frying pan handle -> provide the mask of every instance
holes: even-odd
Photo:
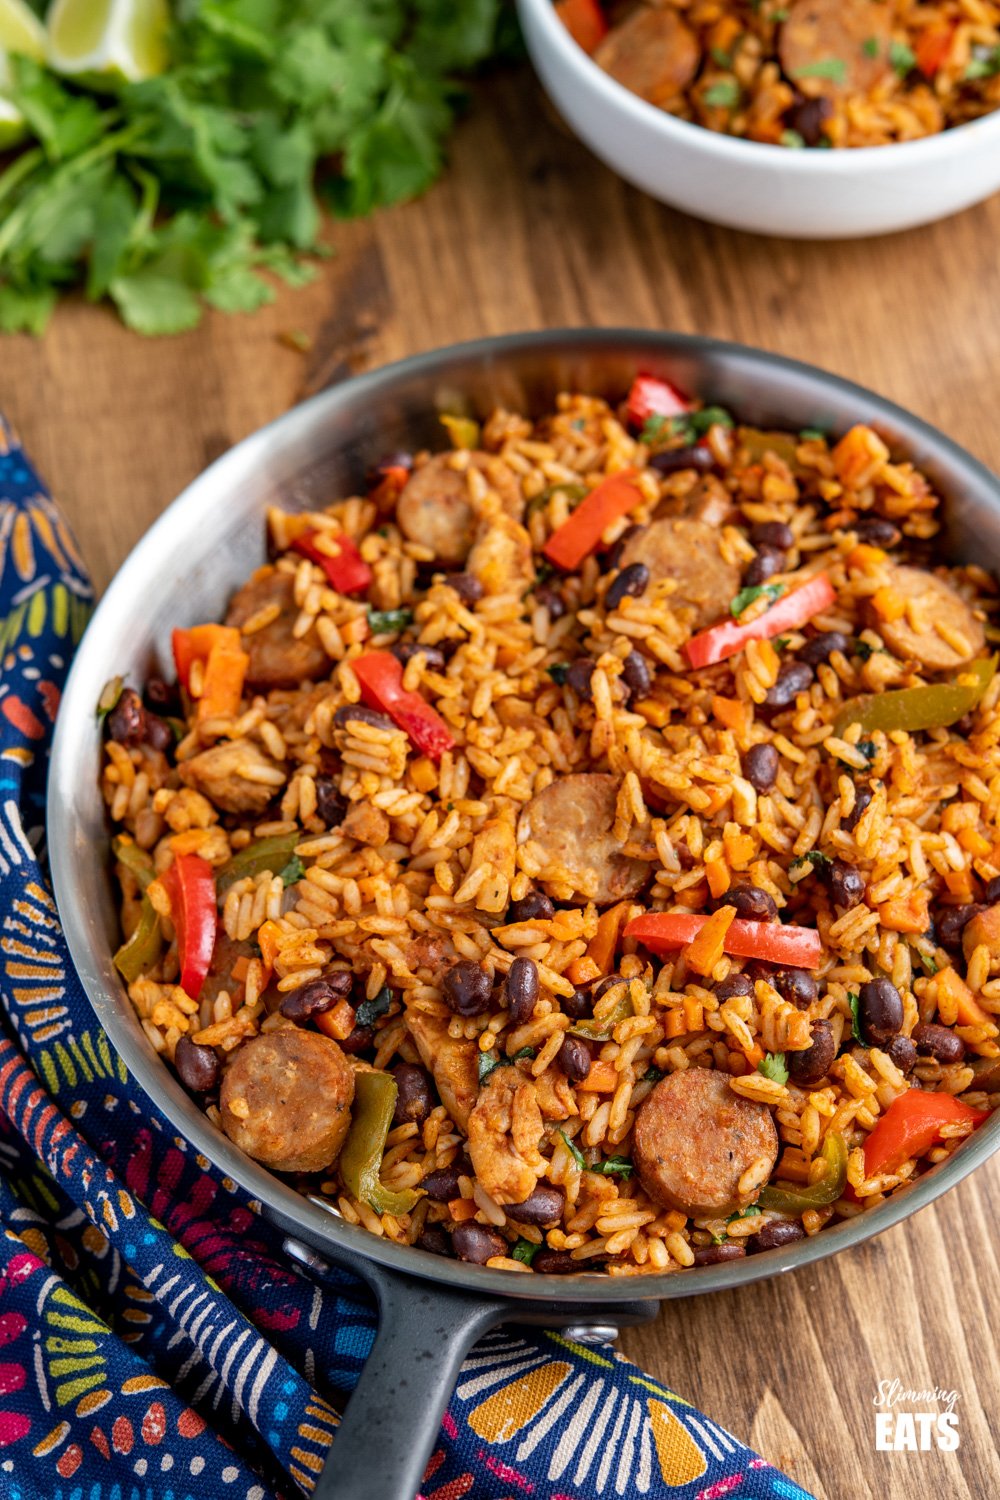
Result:
[[[377,1297],[379,1320],[376,1341],[348,1403],[323,1472],[313,1492],[313,1500],[407,1500],[416,1495],[463,1361],[470,1348],[482,1335],[511,1315],[512,1304],[502,1300],[491,1301],[367,1264],[359,1267]]]

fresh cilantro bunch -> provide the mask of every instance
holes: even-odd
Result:
[[[12,96],[34,137],[0,175],[0,331],[42,331],[61,293],[81,285],[92,302],[110,296],[126,324],[144,334],[168,334],[196,326],[206,303],[227,312],[252,311],[275,296],[265,271],[300,285],[316,273],[308,257],[320,253],[321,197],[334,213],[350,217],[419,194],[438,177],[460,92],[455,79],[493,53],[506,11],[499,0],[224,0],[175,0],[170,69],[162,76],[99,97],[66,83],[29,58],[12,58]]]

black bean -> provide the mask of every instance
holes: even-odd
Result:
[[[455,1199],[460,1195],[459,1175],[469,1175],[466,1171],[466,1164],[459,1159],[446,1166],[435,1170],[423,1178],[420,1185],[426,1192],[428,1197],[434,1201],[445,1202]]]
[[[853,527],[860,542],[884,548],[893,547],[901,540],[902,534],[897,525],[887,518],[875,515],[865,515],[858,518]]]
[[[552,1227],[560,1221],[565,1201],[564,1189],[545,1183],[540,1183],[525,1200],[518,1204],[507,1205],[506,1213],[517,1222],[538,1227]]]
[[[803,1239],[806,1233],[801,1223],[794,1220],[774,1220],[764,1224],[759,1232],[749,1238],[748,1249],[751,1254],[780,1247]]]
[[[807,1009],[817,997],[818,989],[816,979],[809,971],[791,967],[780,967],[772,974],[764,976],[785,1000],[801,1009]]]
[[[975,719],[973,714],[970,712],[961,716],[951,727],[957,736],[963,738],[967,738],[973,731],[975,724]]]
[[[642,528],[636,525],[630,525],[624,530],[607,550],[600,555],[600,565],[602,572],[613,572],[619,568],[623,552],[626,545]]]
[[[739,919],[761,922],[772,922],[778,920],[778,909],[774,900],[768,892],[755,885],[747,885],[732,888],[717,898],[714,904],[716,908],[724,906],[735,907]]]
[[[612,989],[627,983],[623,976],[617,973],[613,973],[599,979],[591,992],[593,1004],[594,1004]]]
[[[745,1257],[746,1251],[744,1244],[733,1241],[725,1241],[721,1243],[693,1248],[694,1266],[700,1266],[717,1264]]]
[[[164,752],[174,744],[174,735],[169,725],[157,715],[146,710],[146,742],[155,750]]]
[[[907,1074],[913,1069],[917,1058],[917,1050],[915,1044],[910,1038],[898,1035],[891,1041],[886,1049],[887,1054],[895,1065],[902,1073]]]
[[[348,1036],[342,1040],[338,1044],[344,1052],[353,1055],[359,1054],[372,1048],[374,1041],[375,1034],[373,1026],[360,1026],[356,1025]]]
[[[919,1054],[932,1056],[943,1064],[960,1063],[965,1057],[966,1047],[962,1038],[946,1026],[922,1023],[915,1027],[912,1034],[912,1040]]]
[[[146,681],[144,691],[145,700],[156,711],[176,716],[180,708],[179,686],[175,683],[168,684],[159,675],[152,675]]]
[[[213,1048],[195,1043],[188,1036],[182,1036],[177,1044],[174,1056],[174,1065],[183,1085],[193,1092],[203,1094],[214,1090],[218,1083],[220,1074],[220,1064]]]
[[[833,652],[849,653],[850,640],[844,633],[837,631],[829,631],[820,633],[807,640],[797,653],[798,659],[813,667],[828,661]]]
[[[936,915],[935,920],[938,940],[943,948],[952,949],[960,947],[965,927],[972,918],[987,909],[982,902],[942,908]]]
[[[755,548],[768,547],[785,553],[793,547],[795,540],[792,528],[784,522],[764,522],[752,526],[749,533],[749,540]]]
[[[628,565],[619,572],[606,591],[604,602],[606,611],[614,611],[627,596],[640,597],[649,585],[650,575],[648,567],[639,561]]]
[[[831,899],[836,906],[847,907],[855,905],[862,899],[865,889],[865,879],[861,872],[844,860],[835,857],[828,865],[824,862],[814,868],[817,875],[829,890]]]
[[[467,607],[472,607],[481,600],[485,592],[483,584],[475,575],[465,572],[455,572],[447,575],[445,581],[458,595],[462,603]]]
[[[476,961],[470,959],[458,960],[445,974],[442,986],[443,998],[451,1010],[458,1015],[468,1017],[482,1014],[490,1008],[492,1000],[492,983],[489,976]]]
[[[811,1023],[811,1044],[808,1049],[794,1052],[786,1051],[785,1056],[786,1066],[793,1082],[801,1086],[810,1086],[817,1083],[826,1076],[837,1055],[837,1047],[831,1024],[828,1020],[816,1020]]]
[[[405,666],[416,654],[421,654],[425,657],[426,667],[434,671],[443,671],[445,666],[445,657],[439,648],[414,643],[399,643],[390,647],[391,654]]]
[[[336,1004],[350,994],[353,986],[353,976],[346,971],[332,970],[323,978],[315,980],[285,994],[280,1006],[281,1014],[297,1023],[304,1023],[316,1015],[328,1011]]]
[[[332,719],[337,728],[345,728],[353,721],[361,722],[370,726],[385,730],[390,730],[394,728],[392,720],[386,716],[362,704],[349,704],[338,707]]]
[[[889,1042],[898,1034],[903,1023],[903,1003],[898,991],[888,978],[881,977],[862,984],[859,993],[859,1022],[862,1033],[867,1042],[879,1045]]]
[[[870,805],[874,795],[872,787],[867,783],[861,783],[855,785],[855,799],[854,806],[841,825],[848,831],[853,832],[864,813]]]
[[[652,684],[652,673],[645,657],[638,650],[631,650],[624,661],[621,676],[624,682],[632,694],[640,698],[647,696]]]
[[[333,779],[325,776],[318,776],[315,781],[316,805],[316,814],[327,828],[337,827],[344,821],[348,808],[347,800],[341,796]]]
[[[391,1071],[397,1085],[397,1098],[392,1122],[394,1126],[412,1123],[423,1124],[435,1106],[434,1088],[430,1073],[422,1065],[404,1062],[393,1067]]]
[[[785,561],[785,554],[769,547],[760,549],[755,557],[749,564],[744,574],[743,581],[746,586],[759,586],[784,569]]]
[[[567,683],[580,699],[585,701],[591,699],[591,680],[596,664],[593,659],[585,656],[574,661],[569,667],[566,679]]]
[[[742,972],[730,975],[718,984],[715,991],[717,998],[721,1001],[738,996],[751,997],[755,992],[754,984],[750,976]]]
[[[426,1225],[417,1238],[416,1243],[418,1247],[430,1253],[450,1258],[453,1254],[451,1240],[446,1232],[440,1224]]]
[[[649,465],[662,475],[667,475],[691,469],[707,473],[715,467],[715,458],[708,446],[699,445],[691,446],[653,454],[649,460]]]
[[[106,724],[109,737],[116,742],[125,745],[138,745],[144,741],[146,713],[138,693],[126,687],[121,693],[117,703],[107,716]]]
[[[743,756],[743,768],[744,774],[755,790],[761,793],[767,793],[774,789],[780,765],[778,753],[772,744],[761,744],[752,745]]]
[[[584,1041],[578,1037],[566,1036],[556,1056],[556,1060],[570,1082],[580,1082],[586,1079],[590,1071],[592,1059],[590,1050]]]
[[[564,617],[566,611],[566,604],[559,589],[551,585],[546,585],[534,590],[534,596],[535,602],[546,609],[552,622]]]
[[[542,892],[531,890],[521,899],[511,903],[506,914],[506,922],[510,924],[535,920],[551,920],[555,913],[555,908],[550,898]]]
[[[507,1255],[509,1246],[504,1237],[496,1231],[471,1221],[465,1221],[455,1226],[452,1232],[452,1243],[455,1251],[461,1260],[477,1264],[484,1264],[493,1257]]]
[[[597,1269],[593,1259],[588,1259],[585,1265],[575,1259],[570,1251],[559,1251],[543,1248],[535,1254],[532,1260],[532,1270],[542,1274],[567,1274],[585,1269],[591,1271]]]
[[[984,901],[986,905],[992,905],[1000,903],[1000,877],[994,877],[987,885],[984,892]]]
[[[784,115],[786,128],[798,134],[807,147],[817,147],[824,136],[823,124],[833,114],[833,106],[831,100],[824,96],[802,99],[794,105]]]
[[[511,1020],[514,1025],[523,1025],[532,1015],[539,993],[539,983],[537,966],[534,960],[524,957],[516,957],[512,963],[504,985],[504,990]]]
[[[569,997],[562,997],[561,1004],[563,1012],[574,1020],[578,1020],[591,1017],[594,1000],[592,993],[584,989],[578,989]]]
[[[814,673],[811,666],[801,661],[793,660],[783,664],[779,670],[778,677],[765,696],[763,708],[773,711],[782,710],[792,705],[799,693],[804,692],[813,681]]]

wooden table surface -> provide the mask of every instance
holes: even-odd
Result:
[[[823,245],[754,238],[692,221],[628,188],[594,160],[554,118],[525,68],[482,89],[456,140],[450,173],[424,200],[331,231],[337,252],[314,285],[249,318],[210,317],[195,334],[147,342],[124,331],[107,312],[78,305],[62,309],[44,340],[0,338],[0,402],[65,507],[100,587],[166,504],[212,459],[306,395],[357,370],[456,340],[528,328],[586,324],[660,327],[718,335],[800,357],[870,386],[938,425],[987,463],[1000,468],[996,350],[1000,341],[1000,198],[936,227],[881,240]],[[1000,1161],[994,1161],[932,1208],[870,1244],[811,1269],[742,1291],[668,1305],[654,1325],[622,1335],[624,1350],[826,1500],[927,1496],[988,1500],[1000,1494],[998,1435],[1000,1272],[991,1204],[1000,1202]],[[879,1381],[896,1380],[906,1389],[956,1390],[960,1440],[957,1453],[876,1453],[874,1399]],[[281,336],[301,329],[313,340],[306,355],[287,347]]]

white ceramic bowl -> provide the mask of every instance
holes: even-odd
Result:
[[[574,42],[556,15],[551,0],[516,0],[529,53],[548,94],[569,125],[600,159],[631,183],[664,202],[712,222],[759,233],[818,239],[847,238],[891,232],[935,221],[977,203],[1000,188],[1000,111],[921,141],[879,147],[826,151],[797,151],[726,136],[683,121],[647,103],[611,78]]]

